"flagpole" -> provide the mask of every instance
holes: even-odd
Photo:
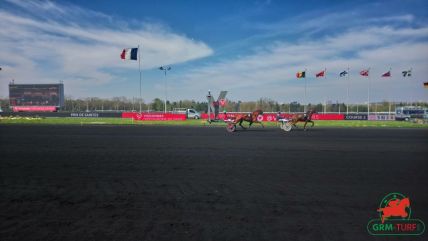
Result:
[[[327,97],[324,102],[324,114],[326,113],[326,109],[327,105],[326,107],[327,103]]]
[[[167,105],[167,86],[166,71],[167,71],[165,67],[164,73],[165,77],[165,96],[164,109],[164,113],[166,113]]]
[[[347,114],[349,114],[349,110],[348,112],[349,106],[349,67],[348,65],[347,72],[347,93],[346,104],[347,102],[346,106],[346,110]]]
[[[324,70],[324,77],[326,80],[326,67]],[[325,113],[325,108],[324,110],[324,115]],[[326,97],[325,99],[327,99]]]
[[[388,116],[388,120],[392,119],[391,118],[391,99],[392,101],[391,94],[392,93],[391,89],[393,85],[391,85],[389,93],[389,105]],[[390,67],[389,72],[391,76],[391,72],[392,68]]]
[[[370,108],[370,67],[368,70],[368,90],[367,105],[367,117],[369,120]]]
[[[139,65],[139,111],[141,114],[142,110],[142,83],[141,78],[142,80],[141,63],[141,58],[140,45],[138,45],[138,53],[139,57],[138,55]]]
[[[305,91],[304,95],[305,93],[304,97],[305,99],[304,112],[306,112],[307,102],[307,87],[306,74],[306,70],[307,72],[306,67],[304,73],[305,71],[305,78],[304,76],[305,82]]]

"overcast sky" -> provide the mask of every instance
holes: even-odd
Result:
[[[158,67],[162,65],[169,65],[173,68],[167,73],[168,100],[186,99],[203,100],[209,88],[215,96],[222,90],[228,90],[228,99],[247,101],[267,97],[282,103],[293,101],[304,102],[305,79],[296,79],[296,72],[306,70],[307,101],[313,103],[332,101],[345,101],[348,85],[350,102],[359,103],[366,101],[369,80],[372,101],[391,100],[400,101],[428,101],[428,89],[423,89],[423,82],[428,82],[428,0],[394,1],[231,1],[227,0],[205,1],[125,1],[52,1],[2,0],[0,6],[0,97],[8,97],[8,83],[13,79],[18,83],[53,83],[64,82],[66,95],[74,97],[104,97],[125,96],[130,98],[139,96],[139,80],[138,61],[124,61],[120,59],[121,49],[141,46],[142,92],[144,101],[150,101],[157,97],[164,99],[165,77]],[[402,78],[401,71],[412,69],[412,78]],[[339,77],[339,73],[350,67],[349,79]],[[370,68],[370,78],[360,76],[359,71]],[[327,69],[325,78],[315,78],[315,74]],[[391,69],[391,77],[386,78],[380,76]]]

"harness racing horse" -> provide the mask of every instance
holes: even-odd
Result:
[[[312,125],[311,127],[315,126],[314,125],[314,123],[312,120],[312,116],[314,113],[318,113],[315,111],[317,110],[311,109],[304,114],[297,114],[293,115],[291,119],[290,124],[297,128],[296,124],[299,122],[304,122],[304,128],[305,132],[307,130],[306,127],[306,126],[309,121]]]
[[[234,126],[236,126],[236,124],[240,124],[238,125],[241,126],[242,129],[246,129],[242,124],[243,121],[249,122],[249,127],[247,128],[250,128],[253,123],[259,123],[263,128],[264,126],[257,118],[258,116],[263,114],[263,111],[259,109],[254,111],[250,114],[240,114],[236,115],[235,119],[230,124]]]

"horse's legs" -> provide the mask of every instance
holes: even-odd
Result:
[[[310,120],[309,120],[305,122],[304,126],[304,130],[308,130],[306,128],[307,123],[309,122],[313,125],[310,126],[313,127],[314,126],[314,122]]]
[[[262,122],[257,122],[261,124],[260,125],[264,128],[264,126]]]
[[[249,127],[247,128],[250,128],[253,122],[251,120],[249,123]]]
[[[299,128],[298,127],[297,124],[296,126],[297,122],[293,121],[291,123],[295,128]]]
[[[242,124],[243,120],[242,118],[239,122],[239,124],[241,127],[241,128],[245,130],[246,129]]]

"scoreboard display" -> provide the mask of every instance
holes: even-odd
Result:
[[[9,94],[10,106],[14,107],[27,106],[53,106],[59,108],[63,107],[64,103],[64,86],[61,82],[60,84],[9,84]]]

